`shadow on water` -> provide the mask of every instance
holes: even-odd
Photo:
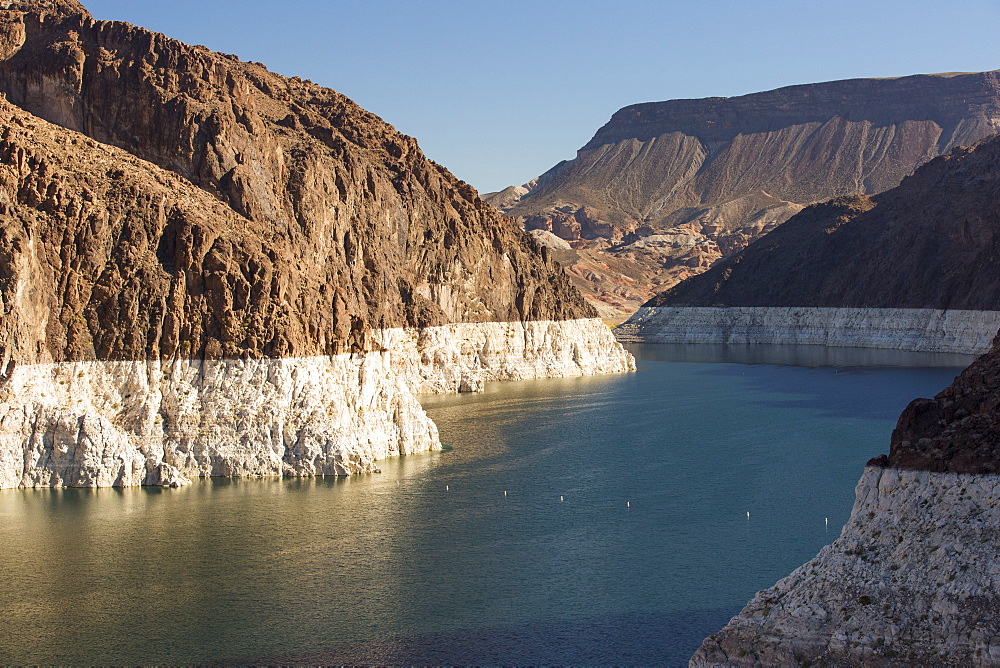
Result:
[[[700,362],[669,360],[667,346],[638,346],[639,373],[492,384],[481,394],[420,397],[449,450],[384,460],[381,473],[346,478],[212,480],[179,489],[6,490],[0,496],[0,566],[0,664],[197,663],[262,661],[386,664],[683,664],[705,636],[717,630],[755,594],[809,559],[836,536],[850,509],[863,462],[885,448],[897,414],[914,395],[937,392],[956,368],[878,366],[879,359],[822,358],[803,368],[786,362],[818,359],[809,351],[754,351],[740,363],[729,352]]]
[[[690,345],[669,344],[665,345],[639,345],[629,348],[640,362],[697,363],[703,365],[695,374],[700,376],[728,378],[746,385],[755,405],[764,408],[808,411],[818,416],[858,420],[896,420],[901,409],[918,396],[932,396],[945,387],[954,376],[941,373],[949,369],[955,376],[976,358],[971,355],[851,348],[827,348],[818,346]],[[870,401],[873,395],[879,397],[879,402]]]
[[[394,665],[407,664],[430,665],[550,665],[554,662],[569,665],[619,665],[684,666],[701,643],[695,639],[706,637],[726,624],[738,610],[720,611],[687,611],[664,614],[624,615],[449,632],[390,637],[339,647],[313,654],[248,659],[246,663],[336,665]]]

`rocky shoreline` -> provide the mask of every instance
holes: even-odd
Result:
[[[724,629],[706,639],[690,662],[692,666],[828,665],[1000,665],[1000,560],[996,559],[1000,535],[1000,425],[997,388],[1000,377],[1000,335],[989,352],[979,357],[933,399],[914,399],[902,413],[891,436],[889,453],[870,460],[858,485],[853,511],[839,538],[810,561],[770,589],[760,592]]]
[[[436,429],[413,393],[481,390],[484,382],[634,371],[634,361],[598,319],[575,320],[502,323],[466,323],[421,329],[396,328],[376,333],[381,351],[299,358],[187,360],[93,361],[9,365],[0,382],[0,487],[93,487],[151,485],[178,486],[204,476],[279,476],[344,475],[375,471],[379,459],[441,448]]]
[[[629,343],[738,344],[786,344],[895,349],[911,351],[979,354],[989,350],[990,344],[1000,325],[1000,311],[887,308],[743,307],[697,307],[645,306],[614,331],[618,341]]]
[[[0,359],[0,487],[179,485],[196,476],[341,475],[374,470],[380,458],[441,447],[435,430],[413,392],[475,390],[488,381],[634,369],[631,359],[561,272],[548,252],[479,198],[475,190],[423,155],[415,141],[335,91],[125,23],[95,20],[77,0],[13,0],[0,11]]]
[[[855,507],[839,538],[815,557],[769,589],[760,592],[724,629],[705,640],[690,662],[691,666],[851,665],[945,665],[984,666],[1000,664],[1000,620],[996,592],[1000,582],[1000,565],[995,556],[1000,534],[1000,476],[907,470],[869,465],[857,486]]]

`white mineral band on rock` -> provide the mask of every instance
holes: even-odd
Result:
[[[642,307],[614,332],[619,341],[642,343],[723,344],[787,344],[896,349],[912,351],[978,354],[987,351],[1000,326],[1000,311],[916,309],[777,307],[664,307]]]
[[[461,324],[418,330],[391,329],[376,333],[385,351],[299,358],[236,360],[89,361],[12,366],[0,382],[0,488],[18,487],[180,485],[197,476],[343,475],[374,471],[378,459],[441,448],[437,431],[412,392],[476,390],[486,381],[620,372],[634,369],[634,361],[598,319],[553,322]]]

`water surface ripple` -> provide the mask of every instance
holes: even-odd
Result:
[[[409,664],[683,664],[704,637],[718,629],[753,595],[807,560],[839,533],[853,503],[853,488],[867,459],[885,451],[896,417],[910,399],[939,392],[969,359],[962,357],[758,347],[735,349],[635,346],[640,371],[628,375],[491,384],[484,394],[421,397],[450,450],[383,462],[381,473],[347,479],[211,480],[180,489],[10,490],[0,492],[0,663],[229,663],[255,661]]]

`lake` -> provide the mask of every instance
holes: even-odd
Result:
[[[972,359],[964,356],[776,346],[733,347],[631,345],[640,365],[635,374],[492,384],[481,394],[421,396],[449,449],[381,462],[382,473],[349,478],[206,480],[181,489],[0,490],[0,663],[89,664],[284,662],[415,664],[684,664],[704,637],[722,627],[757,591],[770,586],[836,538],[851,509],[855,485],[867,460],[885,451],[898,414],[913,397],[935,395]]]

